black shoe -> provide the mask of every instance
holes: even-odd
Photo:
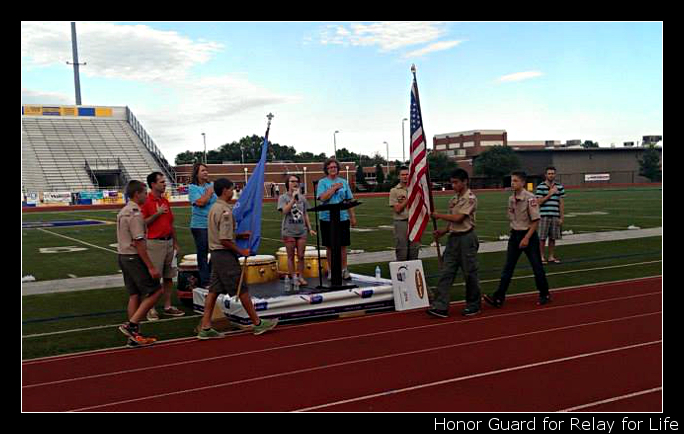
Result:
[[[467,307],[462,310],[462,315],[465,316],[473,316],[478,314],[482,312],[481,311],[480,308],[468,307]]]
[[[550,295],[545,295],[547,296],[540,296],[538,301],[537,305],[545,305],[551,302],[552,301]]]
[[[492,296],[485,294],[483,297],[485,301],[486,302],[490,305],[497,308],[501,308],[503,305],[503,301],[499,299],[497,299]]]
[[[448,318],[449,315],[448,310],[431,309],[427,309],[427,313],[434,316],[442,318]]]

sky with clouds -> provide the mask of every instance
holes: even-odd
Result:
[[[274,113],[270,140],[303,151],[333,154],[333,133],[337,130],[337,145],[358,153],[385,155],[387,141],[391,160],[402,158],[402,119],[409,116],[411,64],[416,64],[425,130],[428,136],[477,129],[506,129],[509,140],[594,140],[603,146],[641,140],[642,135],[663,135],[662,23],[467,23],[445,22],[182,22],[164,23],[76,22],[80,67],[83,105],[129,106],[169,160],[185,150],[203,150],[202,132],[206,132],[207,148],[213,149],[251,134],[264,135],[267,113]],[[75,104],[74,87],[71,44],[70,22],[22,22],[22,104]]]

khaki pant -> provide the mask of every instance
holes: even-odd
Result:
[[[440,310],[448,310],[449,304],[451,300],[450,291],[452,285],[456,277],[459,268],[461,268],[464,276],[466,291],[466,306],[470,308],[479,309],[480,305],[481,292],[478,274],[479,268],[477,257],[479,246],[478,238],[474,230],[462,235],[450,233],[444,253],[442,273],[436,291],[436,295],[432,308]]]
[[[177,270],[172,263],[174,254],[173,243],[173,239],[166,240],[146,239],[148,254],[153,265],[161,274],[162,278],[169,279],[175,278],[177,274]]]
[[[409,243],[408,236],[408,221],[404,220],[394,220],[394,230],[395,252],[397,261],[405,261],[418,259],[420,243],[414,242]]]

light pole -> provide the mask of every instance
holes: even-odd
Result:
[[[304,173],[304,194],[306,195],[308,191],[307,178],[307,169],[306,165],[303,169]]]
[[[384,144],[386,144],[387,152],[387,177],[389,177],[390,170],[389,159],[389,146],[387,142],[385,140]]]
[[[204,163],[206,166],[207,162],[206,143],[206,136],[204,132],[200,133],[202,134],[204,142]]]
[[[336,134],[340,132],[337,129],[334,133],[334,151],[335,159],[337,159],[336,152]]]
[[[243,168],[245,177],[245,187],[246,185],[248,180],[247,178],[247,174],[248,170],[245,166],[245,168]]]
[[[402,121],[402,153],[403,159],[402,163],[406,164],[405,153],[405,140],[404,126],[404,122],[408,120],[407,118],[403,118]]]

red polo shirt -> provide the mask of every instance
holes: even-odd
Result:
[[[147,238],[150,239],[171,237],[172,233],[173,223],[174,218],[169,201],[165,197],[158,198],[151,192],[147,195],[147,199],[141,209],[144,218],[146,219],[155,214],[161,205],[165,205],[169,208],[169,213],[162,214],[153,222],[147,226]]]

